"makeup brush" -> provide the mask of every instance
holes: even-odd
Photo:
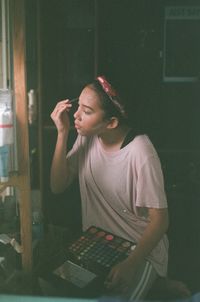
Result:
[[[73,103],[77,101],[78,101],[79,98],[77,97],[78,98],[74,98],[69,101],[69,103]]]

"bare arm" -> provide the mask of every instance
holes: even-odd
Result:
[[[69,100],[65,100],[58,103],[53,111],[51,115],[51,117],[55,124],[57,129],[58,134],[57,135],[57,140],[56,144],[53,158],[51,168],[50,183],[52,192],[56,193],[60,193],[64,191],[67,186],[68,173],[66,157],[66,149],[68,138],[70,125],[68,113],[72,105],[69,102]]]
[[[141,238],[136,247],[130,256],[129,255],[128,261],[136,263],[140,263],[145,258],[149,255],[152,250],[157,244],[166,232],[168,228],[169,221],[168,216],[168,210],[166,209],[159,209],[151,208],[148,210],[149,214],[149,222]]]
[[[165,233],[168,227],[168,209],[155,209],[151,208],[149,211],[149,222],[141,238],[136,247],[129,256],[126,260],[114,266],[108,276],[106,284],[108,288],[115,290],[116,289],[119,291],[125,291],[127,287],[132,286],[129,284],[133,278],[135,273],[140,265],[144,260],[151,252],[152,250],[157,244]]]

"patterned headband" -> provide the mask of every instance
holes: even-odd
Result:
[[[112,102],[124,118],[127,118],[126,114],[122,105],[118,102],[119,98],[119,96],[115,89],[114,89],[104,76],[102,75],[103,76],[98,76],[96,79],[99,83],[101,86],[103,90],[108,96]]]
[[[112,99],[112,97],[116,97],[117,95],[117,93],[108,81],[106,80],[105,76],[101,75],[103,76],[99,76],[96,78],[100,84],[105,93]]]

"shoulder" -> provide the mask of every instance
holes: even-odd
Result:
[[[152,155],[156,153],[156,151],[151,141],[148,136],[144,134],[145,135],[140,135],[136,136],[132,143],[133,147],[138,150],[138,151],[152,154]]]
[[[159,161],[159,158],[156,150],[151,141],[147,135],[140,135],[136,136],[130,145],[129,153],[132,159],[141,165],[154,161]]]

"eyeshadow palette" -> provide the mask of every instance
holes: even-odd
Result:
[[[83,232],[81,236],[67,247],[66,256],[67,260],[65,261],[53,271],[53,276],[54,276],[63,282],[67,282],[68,286],[65,283],[63,288],[66,290],[69,296],[69,291],[77,297],[78,292],[81,296],[92,297],[98,294],[105,294],[106,290],[104,286],[104,281],[106,276],[112,267],[127,257],[131,252],[135,248],[136,244],[113,234],[95,226],[92,226],[84,232]],[[60,281],[56,283],[59,287]],[[54,282],[58,281],[56,278]]]
[[[135,247],[135,243],[122,238],[92,225],[89,229],[84,232],[80,238],[79,238],[68,247],[69,257],[70,260],[93,272],[97,274],[105,273],[110,270],[112,266],[126,258]]]

